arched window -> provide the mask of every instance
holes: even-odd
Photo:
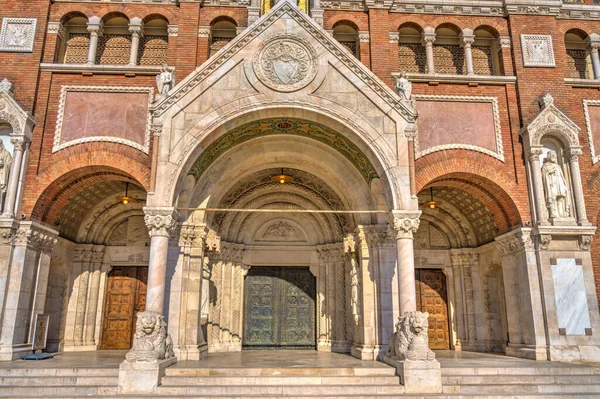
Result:
[[[567,56],[567,77],[571,78],[586,79],[592,79],[592,73],[591,58],[586,45],[587,33],[576,29],[568,31],[565,35],[565,45]]]
[[[124,65],[129,63],[131,48],[131,34],[129,31],[129,21],[124,15],[118,14],[109,18],[104,21],[104,34],[99,38],[95,64],[120,65]]]
[[[441,24],[436,30],[436,39],[433,47],[434,57],[435,72],[441,74],[448,74],[459,75],[466,74],[466,69],[464,53],[464,49],[460,46],[459,35],[460,31],[456,26],[449,24]]]
[[[497,45],[498,34],[490,29],[479,28],[474,31],[475,40],[471,47],[474,73],[478,75],[499,75],[499,67]]]
[[[138,56],[138,65],[160,65],[167,62],[168,54],[168,22],[164,19],[158,16],[145,20],[144,29],[144,36],[140,44],[140,50]]]
[[[87,30],[87,26],[88,18],[82,14],[77,14],[66,18],[66,22],[63,24],[65,31],[61,44],[58,57],[59,62],[67,64],[86,64],[89,50],[90,33]]]
[[[359,45],[359,38],[357,28],[345,22],[342,22],[335,25],[333,31],[333,37],[341,44],[346,48],[358,58],[360,54]]]
[[[213,56],[215,54],[229,42],[237,35],[237,27],[233,21],[228,19],[223,19],[211,24],[211,31],[210,52],[209,56]]]
[[[410,24],[406,24],[399,27],[398,52],[399,71],[418,73],[426,73],[426,56],[425,47],[421,44],[422,30],[418,25]]]

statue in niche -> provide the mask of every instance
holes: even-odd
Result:
[[[156,78],[159,95],[160,97],[164,97],[168,95],[169,91],[174,87],[175,83],[175,78],[173,70],[166,64],[163,64],[161,72]]]
[[[396,89],[397,93],[401,98],[403,100],[411,100],[412,94],[412,84],[407,78],[406,72],[401,72],[400,77],[396,79]]]
[[[4,201],[7,193],[10,170],[12,162],[12,157],[10,153],[4,146],[3,142],[0,139],[0,202],[4,210]]]
[[[551,150],[549,151],[542,167],[542,177],[545,195],[546,203],[549,213],[551,219],[570,216],[570,206],[568,186],[561,167],[557,162],[557,155],[555,151]]]

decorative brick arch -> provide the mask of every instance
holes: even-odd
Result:
[[[429,26],[429,23],[420,18],[419,18],[414,15],[402,15],[393,19],[390,26],[394,27],[394,31],[398,31],[402,25],[411,24],[419,27],[421,31],[426,27]]]
[[[219,8],[201,15],[200,20],[200,25],[205,26],[209,26],[213,24],[218,18],[223,17],[227,17],[234,21],[235,25],[239,27],[247,26],[247,19],[245,7],[243,10],[237,8],[227,9],[223,9]]]
[[[176,18],[172,13],[167,10],[148,10],[143,13],[137,13],[136,15],[145,22],[151,20],[158,18],[163,19],[169,24],[173,24]]]
[[[103,8],[98,11],[98,16],[105,22],[113,14],[122,14],[126,16],[128,20],[136,16],[136,13],[130,8],[126,6],[113,5],[111,6],[107,6]]]
[[[361,18],[362,15],[345,14],[341,15],[334,15],[326,21],[325,25],[327,29],[333,29],[337,25],[345,21],[350,23],[358,31],[368,31],[368,21],[364,20],[364,18]]]
[[[457,187],[470,193],[483,202],[494,216],[494,220],[500,233],[508,232],[530,218],[529,213],[526,187],[517,186],[512,178],[498,168],[497,162],[484,155],[474,154],[470,156],[456,156],[451,158],[437,154],[432,154],[424,159],[416,161],[416,191],[419,192],[430,187],[443,186]],[[426,159],[434,155],[438,156],[436,160]],[[519,199],[519,204],[515,203],[515,199]]]
[[[95,12],[91,9],[83,5],[77,4],[59,4],[53,3],[56,7],[52,9],[50,21],[63,22],[67,22],[65,18],[71,14],[84,14],[87,18],[94,16]]]
[[[474,30],[482,28],[489,27],[493,29],[500,35],[509,35],[508,29],[505,23],[499,23],[489,19],[485,19],[481,18],[483,19],[478,19],[474,20],[470,23],[468,27],[472,28]]]
[[[593,33],[597,33],[600,29],[596,26],[594,26],[587,21],[578,20],[576,21],[572,21],[566,20],[568,21],[561,21],[561,23],[558,31],[564,36],[568,31],[573,30],[577,30],[585,32],[588,36]]]

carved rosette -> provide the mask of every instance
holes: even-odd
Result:
[[[396,235],[396,239],[412,239],[419,227],[420,221],[421,211],[393,211],[390,217],[390,226]]]
[[[178,213],[175,208],[168,207],[162,208],[152,208],[144,207],[145,216],[144,219],[149,232],[150,236],[162,236],[169,237],[177,223]]]
[[[263,84],[275,90],[285,92],[290,92],[299,90],[309,84],[314,78],[317,72],[316,55],[315,51],[311,45],[303,40],[293,35],[289,35],[285,34],[266,41],[258,52],[254,64],[254,69],[257,76]]]

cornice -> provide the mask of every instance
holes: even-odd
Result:
[[[102,75],[103,74],[124,74],[128,75],[132,74],[137,75],[158,75],[161,71],[161,66],[140,66],[118,65],[97,65],[75,64],[65,64],[41,63],[40,66],[41,71],[59,73],[73,73],[82,74],[89,73]]]
[[[434,82],[456,84],[473,84],[473,83],[489,85],[501,85],[515,84],[517,80],[516,76],[496,76],[492,75],[488,76],[482,75],[458,75],[438,74],[416,73],[407,73],[407,78],[412,82],[424,83]],[[400,73],[393,73],[392,76],[396,78],[400,77]]]

